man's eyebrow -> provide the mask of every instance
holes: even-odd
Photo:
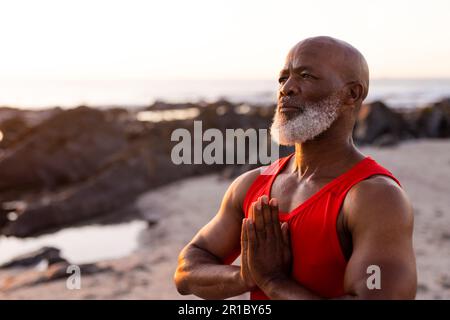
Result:
[[[313,67],[306,65],[301,65],[303,66],[299,66],[291,69],[295,73],[299,73],[306,70],[307,71],[315,71]],[[280,75],[285,75],[283,74],[289,73],[290,70],[288,69],[284,69],[280,71]]]

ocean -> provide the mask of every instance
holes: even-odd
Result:
[[[67,108],[83,105],[98,107],[106,107],[117,106],[130,108],[148,106],[156,100],[161,100],[169,102],[183,102],[212,101],[222,98],[226,98],[233,102],[240,102],[252,104],[270,104],[276,101],[277,80],[135,80],[39,81],[0,80],[0,106],[8,106],[20,108],[37,109],[56,106]],[[410,108],[422,106],[445,97],[450,97],[450,79],[373,79],[370,85],[369,95],[366,101],[382,100],[391,107]]]

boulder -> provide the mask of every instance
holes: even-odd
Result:
[[[1,131],[0,148],[5,149],[10,147],[14,141],[18,139],[22,135],[30,129],[30,127],[22,115],[16,115],[12,117],[5,120],[0,123],[0,133]]]
[[[0,149],[4,149],[11,148],[15,143],[20,141],[27,133],[32,128],[38,125],[47,119],[62,111],[60,108],[54,108],[42,110],[26,110],[4,107],[0,107]]]
[[[26,206],[14,221],[9,221],[3,228],[1,232],[7,236],[26,237],[89,220],[103,215],[107,215],[129,204],[136,196],[150,188],[151,184],[151,175],[146,163],[150,157],[141,158],[137,155],[127,154],[122,159],[118,159],[107,168],[96,173],[88,179],[75,185],[71,185],[53,192],[39,193],[27,202]]]
[[[353,135],[356,143],[363,144],[369,144],[374,143],[374,141],[384,135],[388,134],[389,136],[390,144],[394,143],[400,140],[408,138],[413,136],[413,133],[407,122],[403,119],[402,115],[389,108],[382,101],[377,101],[372,103],[363,105],[359,111]]]
[[[433,104],[418,111],[415,122],[415,129],[419,137],[442,138],[446,138],[450,137],[450,98],[447,98]]]
[[[1,155],[0,160],[0,192],[7,190],[48,189],[54,189],[59,186],[81,181],[93,175],[108,163],[112,157],[126,147],[126,137],[124,133],[116,123],[108,120],[102,111],[85,107],[80,107],[75,109],[60,112],[27,132],[20,142],[16,144]]]

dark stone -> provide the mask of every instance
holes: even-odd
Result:
[[[56,248],[52,247],[43,247],[37,250],[14,258],[10,261],[1,265],[0,264],[0,269],[5,269],[19,267],[27,267],[34,266],[46,259],[49,265],[53,264],[66,261],[66,260],[60,256],[60,250]]]
[[[399,142],[399,137],[389,133],[387,133],[378,137],[374,140],[372,144],[379,147],[389,147],[397,145]]]
[[[39,188],[46,189],[54,189],[59,186],[78,182],[88,178],[104,167],[108,165],[114,155],[126,146],[126,136],[115,123],[107,121],[104,112],[86,107],[80,107],[75,109],[63,111],[30,130],[21,142],[5,152],[0,160],[0,192],[6,190],[23,190]]]
[[[359,112],[353,135],[356,143],[361,144],[370,144],[382,136],[388,134],[391,142],[413,137],[413,133],[407,122],[403,119],[402,115],[390,109],[384,103],[377,101],[370,104],[366,104],[362,106]]]
[[[5,120],[0,123],[0,130],[2,134],[2,138],[0,142],[0,148],[4,149],[10,147],[13,143],[16,140],[22,135],[30,129],[30,127],[26,121],[21,115],[16,115],[12,117]]]
[[[444,138],[450,137],[450,98],[447,98],[433,104],[425,108],[418,111],[417,119],[415,123],[415,127],[419,137]]]

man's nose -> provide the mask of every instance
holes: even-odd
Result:
[[[281,95],[284,96],[289,96],[297,94],[299,91],[299,89],[292,77],[289,77],[281,86],[279,90]]]

